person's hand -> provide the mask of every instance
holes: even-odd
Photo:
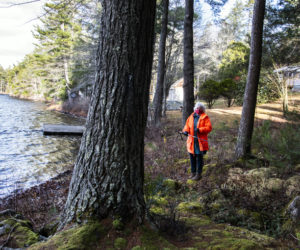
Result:
[[[188,136],[188,132],[184,131],[183,134],[186,136]]]

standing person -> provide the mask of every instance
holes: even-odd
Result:
[[[188,135],[187,142],[187,150],[190,154],[191,170],[191,174],[190,178],[194,180],[200,180],[202,172],[203,164],[203,156],[207,151],[209,149],[208,144],[208,133],[211,132],[212,128],[210,120],[208,116],[205,112],[205,106],[201,102],[197,102],[194,107],[194,112],[189,116],[183,129],[183,134]]]

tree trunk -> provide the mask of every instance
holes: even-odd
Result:
[[[183,72],[184,76],[183,93],[183,105],[182,120],[182,124],[184,125],[189,115],[193,112],[194,100],[194,69],[193,46],[193,17],[194,11],[193,0],[185,0],[185,8],[184,31],[184,67]]]
[[[82,138],[80,149],[75,165],[66,204],[62,214],[60,228],[75,219],[79,221],[85,218],[92,218],[118,217],[125,220],[137,219],[141,224],[144,218],[145,206],[143,190],[144,174],[144,135],[146,122],[153,52],[154,24],[156,0],[145,1],[133,0],[129,1],[121,0],[102,0],[101,32],[97,56],[97,73],[86,124],[86,129]]]
[[[154,99],[153,103],[154,105],[154,124],[156,127],[160,127],[161,123],[162,112],[163,96],[164,82],[166,67],[165,56],[166,44],[167,32],[168,16],[169,0],[163,0],[163,10],[160,39],[159,49],[158,68],[157,77],[157,81]]]
[[[282,91],[283,93],[283,111],[284,117],[288,112],[288,94],[287,79],[284,78],[283,81],[283,87],[282,85],[283,91]]]
[[[263,27],[265,8],[265,0],[255,0],[252,25],[250,56],[248,71],[247,82],[244,97],[242,114],[239,129],[235,155],[237,159],[238,158],[245,157],[251,153],[251,141],[254,123],[255,110],[257,97],[257,92],[259,80],[260,70],[261,65],[262,47]]]

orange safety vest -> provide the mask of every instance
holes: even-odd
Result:
[[[193,135],[187,137],[187,151],[192,154],[194,154],[194,140],[197,138],[191,137],[196,136],[200,139],[198,139],[200,151],[206,151],[209,149],[208,142],[208,133],[211,132],[212,128],[210,120],[207,114],[206,113],[202,113],[199,118],[197,125],[197,127],[199,131],[196,135],[194,132],[194,116],[193,118],[194,113],[192,113],[188,118],[185,125],[183,129],[183,132],[187,131],[189,135]]]

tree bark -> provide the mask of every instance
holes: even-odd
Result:
[[[193,23],[194,5],[193,0],[185,0],[185,8],[184,31],[184,67],[183,72],[184,76],[183,93],[183,105],[182,120],[182,124],[184,125],[189,115],[193,112],[194,100],[194,69],[193,46]]]
[[[143,190],[144,174],[144,135],[146,122],[153,53],[154,23],[156,1],[122,0],[101,0],[102,8],[100,39],[97,55],[97,72],[84,134],[82,138],[80,149],[75,165],[66,204],[62,214],[60,228],[73,220],[80,221],[85,218],[92,218],[118,217],[124,220],[136,219],[142,224],[145,212],[145,206]]]
[[[251,140],[253,131],[255,111],[256,106],[257,94],[260,73],[262,50],[263,24],[264,20],[265,6],[265,0],[255,0],[253,16],[252,25],[251,41],[250,56],[247,79],[246,87],[244,95],[243,107],[241,119],[239,127],[238,137],[237,142],[235,154],[236,158],[247,157],[251,152]]]
[[[166,69],[165,55],[166,47],[167,30],[168,20],[168,16],[169,0],[163,0],[163,13],[162,18],[160,39],[159,50],[158,66],[157,77],[157,81],[155,93],[153,102],[154,106],[154,123],[155,127],[160,127],[161,124],[162,112],[164,81]]]

